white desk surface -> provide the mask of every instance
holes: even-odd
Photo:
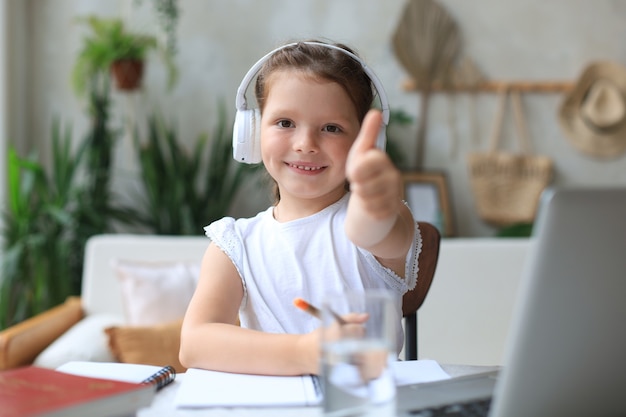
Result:
[[[254,408],[215,408],[193,409],[177,409],[174,405],[174,398],[185,374],[179,374],[174,382],[170,385],[164,388],[158,393],[150,407],[142,409],[137,412],[136,417],[217,417],[222,416],[259,417],[268,416],[277,417],[289,416],[306,417],[320,417],[321,407]],[[449,375],[453,377],[492,370],[497,367],[474,366],[462,365],[448,365],[442,364],[441,366]]]

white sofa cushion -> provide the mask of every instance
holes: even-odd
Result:
[[[151,262],[126,260],[113,260],[112,266],[116,272],[121,287],[126,324],[134,326],[146,326],[158,324],[183,318],[196,286],[199,277],[200,261]]]
[[[123,316],[112,314],[95,314],[87,316],[77,323],[45,349],[37,356],[33,363],[34,365],[47,368],[55,368],[70,361],[80,361],[111,362],[115,360],[108,347],[108,340],[104,330],[106,327],[119,325],[125,322]]]

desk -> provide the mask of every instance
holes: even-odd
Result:
[[[320,407],[299,407],[277,408],[216,408],[194,409],[176,409],[174,405],[174,400],[177,391],[181,383],[184,378],[184,374],[179,374],[173,384],[165,388],[158,393],[150,407],[142,409],[136,414],[136,417],[218,417],[222,416],[259,417],[267,416],[278,417],[296,416],[301,417],[319,417],[320,413]],[[497,369],[496,367],[457,365],[446,365],[442,364],[441,367],[452,377],[465,375]]]

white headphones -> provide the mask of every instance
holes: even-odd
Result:
[[[252,79],[264,64],[275,52],[288,47],[297,45],[299,43],[291,43],[280,47],[268,53],[251,67],[243,79],[237,91],[236,102],[236,114],[233,132],[233,158],[239,162],[253,164],[261,162],[260,132],[261,116],[259,109],[248,109],[245,94]],[[389,121],[389,106],[385,92],[379,79],[358,56],[340,47],[330,44],[315,42],[300,42],[307,45],[317,45],[341,51],[358,62],[370,79],[380,99],[383,122],[377,140],[377,147],[385,150],[386,138],[386,127]]]

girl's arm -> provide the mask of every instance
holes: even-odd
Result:
[[[360,132],[349,153],[346,169],[346,174],[351,186],[351,193],[345,225],[346,234],[356,245],[369,251],[376,256],[383,265],[390,268],[400,276],[404,278],[405,268],[405,258],[414,237],[414,220],[409,210],[401,200],[401,190],[402,184],[401,175],[386,153],[376,147],[376,138],[382,122],[381,113],[373,109],[365,117]]]
[[[259,374],[286,375],[318,374],[319,344],[319,331],[301,335],[281,334],[272,334],[241,328],[238,324],[238,311],[243,295],[243,286],[237,270],[224,252],[211,242],[203,258],[199,282],[188,308],[183,323],[181,335],[180,362],[184,366],[231,372]]]

